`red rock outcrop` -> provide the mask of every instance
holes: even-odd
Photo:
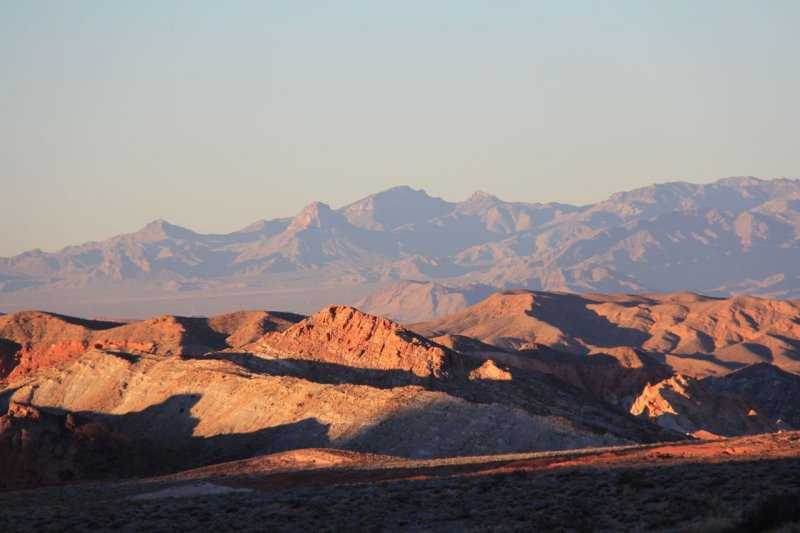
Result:
[[[265,334],[258,343],[261,350],[281,358],[294,358],[326,362],[360,368],[382,370],[404,370],[421,377],[441,377],[461,370],[461,361],[456,353],[417,334],[387,319],[365,314],[352,307],[332,305],[303,321],[294,325],[282,332],[273,332]]]
[[[90,340],[94,332],[121,325],[120,323],[86,320],[38,311],[28,311],[0,316],[0,337],[16,343],[19,347],[14,355],[5,357],[6,363],[0,370],[0,380],[5,378],[11,380],[40,368],[80,356],[88,350]]]
[[[19,377],[40,369],[81,356],[89,349],[89,342],[76,340],[45,345],[23,345],[16,355],[14,363],[6,374],[0,376],[12,381]]]
[[[79,357],[91,349],[101,349],[111,351],[140,352],[164,355],[194,356],[231,348],[237,349],[260,338],[266,332],[283,330],[303,318],[298,315],[260,311],[244,311],[207,318],[192,318],[167,315],[130,323],[121,323],[87,320],[38,311],[30,311],[0,316],[0,379],[14,380],[36,370]]]

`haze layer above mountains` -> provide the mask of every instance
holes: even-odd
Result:
[[[675,182],[619,193],[597,204],[578,207],[564,204],[507,202],[480,191],[461,203],[448,202],[407,187],[393,188],[335,210],[321,202],[310,204],[293,218],[264,220],[227,235],[205,235],[158,220],[137,232],[47,253],[37,250],[0,260],[0,310],[7,312],[34,308],[90,316],[146,316],[163,312],[207,315],[244,307],[269,308],[308,313],[335,301],[407,322],[437,318],[462,309],[501,289],[519,288],[575,292],[646,293],[689,291],[719,296],[739,293],[782,298],[800,297],[800,180],[762,180],[755,178],[729,178],[705,185]]]

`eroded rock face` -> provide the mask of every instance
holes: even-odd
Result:
[[[18,365],[18,354],[22,347],[21,345],[13,341],[0,338],[0,380],[2,376],[6,376]]]
[[[719,394],[735,395],[747,399],[752,410],[783,429],[790,427],[796,429],[800,428],[800,376],[783,370],[774,365],[764,363],[760,363],[739,370],[722,377],[709,378],[710,382]]]
[[[458,354],[419,335],[387,319],[365,314],[352,307],[333,305],[282,332],[267,333],[258,343],[259,349],[267,354],[279,357],[313,360],[365,369],[407,371],[421,378],[446,376],[461,372],[461,362]]]
[[[699,379],[678,375],[646,387],[630,408],[632,414],[648,418],[663,427],[703,438],[752,434],[782,430],[796,429],[800,418],[797,413],[797,402],[800,398],[800,377],[782,371],[771,365],[754,365],[723,377]]]
[[[506,369],[500,368],[493,360],[487,360],[478,368],[470,372],[469,377],[470,380],[482,379],[483,380],[508,381],[512,380],[512,374]]]

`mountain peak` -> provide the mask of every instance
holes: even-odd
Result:
[[[477,190],[464,201],[459,204],[458,211],[467,214],[473,214],[480,213],[498,205],[504,203],[499,198],[492,194],[481,190]]]
[[[154,242],[172,239],[186,239],[198,235],[187,229],[170,223],[165,220],[160,218],[149,223],[141,229],[133,234],[136,240],[144,242]]]
[[[728,177],[719,179],[713,183],[714,185],[729,186],[739,187],[756,186],[763,184],[766,180],[751,176],[742,176],[740,177]]]
[[[422,189],[414,189],[408,186],[397,186],[371,195],[338,210],[354,225],[362,228],[378,230],[390,229],[405,224],[423,222],[444,215],[452,210],[453,204],[437,197],[430,196]]]
[[[477,190],[471,194],[467,201],[477,201],[489,199],[497,199],[496,196],[488,192],[481,190]]]
[[[332,210],[328,204],[321,202],[313,202],[302,209],[292,220],[288,227],[288,231],[302,231],[311,228],[316,228],[320,229],[334,225],[341,217],[338,213]]]
[[[415,189],[409,186],[405,185],[401,185],[397,186],[391,187],[372,196],[384,194],[394,194],[398,193],[403,194],[417,194],[421,193],[427,196],[427,193],[422,189]]]

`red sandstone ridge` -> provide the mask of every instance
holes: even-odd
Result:
[[[38,369],[79,357],[92,348],[114,351],[141,352],[164,355],[198,356],[208,352],[241,347],[258,339],[266,332],[285,329],[303,317],[289,313],[271,313],[263,311],[243,311],[206,318],[192,318],[166,315],[127,324],[114,322],[87,320],[38,311],[29,311],[0,316],[0,379],[14,380]]]
[[[11,380],[43,367],[49,366],[58,362],[75,358],[86,352],[90,345],[89,341],[94,333],[121,325],[120,323],[86,320],[38,311],[29,311],[10,314],[0,317],[0,339],[5,340],[6,352],[0,367],[0,380],[6,378]],[[14,346],[14,342],[17,348],[11,354],[9,347]]]
[[[267,354],[283,358],[295,358],[320,361],[360,368],[382,370],[404,370],[421,377],[442,377],[450,374],[461,367],[461,362],[456,353],[387,319],[365,314],[352,307],[333,305],[282,332],[271,332],[262,337],[258,344]]]

